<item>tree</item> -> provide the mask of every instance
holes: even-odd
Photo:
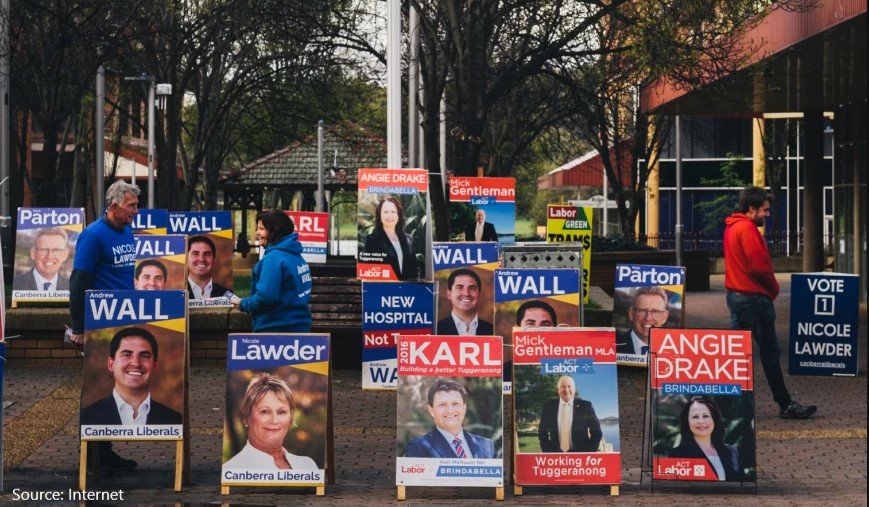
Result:
[[[61,160],[57,150],[60,135],[72,116],[80,110],[82,99],[90,90],[98,67],[116,51],[131,20],[131,3],[126,0],[108,3],[94,0],[44,0],[37,2],[13,2],[8,13],[0,13],[0,22],[9,23],[9,41],[3,41],[10,64],[10,102],[15,110],[29,113],[33,127],[42,131],[44,142],[40,164],[31,168],[38,178],[25,179],[31,188],[35,206],[68,206],[61,198],[66,192],[58,188],[58,168]],[[26,137],[26,131],[19,132],[19,139]]]
[[[437,140],[441,94],[447,90],[449,145],[452,171],[458,175],[474,175],[480,162],[489,115],[507,96],[538,76],[547,76],[550,86],[560,86],[564,109],[574,113],[565,124],[581,125],[575,133],[598,149],[614,184],[623,230],[628,230],[639,210],[648,173],[641,173],[627,186],[614,168],[620,167],[621,140],[633,139],[634,161],[643,156],[649,161],[659,136],[669,131],[664,119],[632,118],[638,106],[626,107],[627,97],[633,97],[637,88],[665,79],[679,86],[702,86],[742,65],[754,49],[739,42],[743,30],[762,20],[762,6],[751,0],[708,3],[702,0],[671,0],[660,2],[533,0],[463,2],[458,0],[409,0],[420,15],[421,48],[419,58],[424,90],[422,108],[426,166],[437,168],[440,156]],[[433,182],[432,200],[437,239],[445,240],[449,229],[445,203],[438,182]],[[499,166],[498,173],[507,174],[512,168]],[[645,128],[650,122],[658,128]],[[630,209],[624,203],[632,198]],[[597,118],[584,117],[596,113]]]
[[[703,213],[703,223],[702,232],[709,234],[718,231],[725,218],[731,214],[736,208],[738,200],[737,194],[732,192],[726,192],[711,199],[694,205]],[[742,156],[727,153],[727,161],[721,165],[719,176],[712,178],[701,178],[701,183],[712,186],[730,188],[743,188],[749,183],[740,177],[736,168],[738,163],[742,160]]]

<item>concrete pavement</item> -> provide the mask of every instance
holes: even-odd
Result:
[[[756,485],[656,482],[653,487],[648,476],[640,477],[640,458],[646,375],[645,369],[619,369],[619,391],[623,478],[619,497],[610,497],[608,487],[525,487],[523,496],[514,496],[510,479],[507,483],[504,505],[633,505],[702,503],[706,505],[867,505],[867,389],[866,315],[862,312],[860,332],[860,374],[857,378],[785,377],[795,400],[819,405],[818,416],[808,421],[780,420],[758,361],[755,368],[758,481]],[[89,491],[124,491],[124,503],[147,505],[461,505],[494,505],[494,490],[479,488],[445,489],[408,487],[406,503],[395,501],[395,393],[362,391],[359,369],[333,371],[334,444],[336,484],[326,486],[326,496],[316,497],[313,489],[234,488],[229,496],[220,496],[219,478],[225,384],[225,370],[205,367],[192,369],[190,390],[192,483],[180,492],[172,491],[174,443],[159,442],[115,443],[116,451],[139,462],[137,472],[89,483]],[[20,505],[13,493],[74,490],[77,484],[80,369],[17,368],[7,364],[4,399],[15,402],[4,410],[6,473],[0,505]],[[728,327],[722,275],[713,275],[709,292],[689,292],[686,297],[687,322],[690,327]],[[790,305],[789,274],[779,276],[784,291],[777,302],[779,340],[787,344]],[[510,433],[510,408],[505,409],[505,436]],[[67,502],[32,502],[28,505],[78,505]],[[787,356],[781,358],[787,372]],[[505,449],[512,443],[506,438]],[[89,505],[112,505],[108,502]]]

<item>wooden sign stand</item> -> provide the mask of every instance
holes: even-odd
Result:
[[[396,497],[398,501],[406,501],[406,486],[400,485],[397,488],[397,497]],[[503,501],[505,497],[504,494],[504,487],[495,487],[495,499],[498,501]]]
[[[268,487],[289,488],[314,488],[316,496],[325,496],[326,484],[335,485],[334,432],[334,416],[332,408],[333,394],[331,364],[332,352],[331,333],[276,333],[277,337],[286,336],[291,337],[299,336],[320,338],[324,337],[328,355],[326,395],[325,455],[323,469],[323,483],[314,482],[305,484],[268,484]],[[220,495],[229,495],[232,487],[259,487],[266,486],[266,484],[220,484]],[[266,333],[260,334],[250,333],[246,336],[255,337],[259,336],[272,338]],[[234,335],[228,336],[231,343]]]
[[[325,496],[325,486],[314,486],[316,491],[316,496]],[[230,495],[230,486],[222,485],[220,491],[221,495]],[[312,487],[310,486],[297,486],[300,487]],[[285,487],[284,485],[280,487]]]
[[[180,492],[182,488],[182,478],[185,459],[185,448],[184,439],[176,441],[175,463],[174,486],[174,491]],[[79,484],[79,490],[85,491],[87,487],[87,481],[88,445],[98,441],[88,440],[82,440],[80,443]],[[97,453],[92,459],[94,466],[93,468],[98,477],[99,467],[99,457]]]

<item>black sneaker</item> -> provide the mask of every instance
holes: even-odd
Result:
[[[99,469],[99,477],[105,478],[109,478],[114,476],[114,469],[102,465]],[[94,477],[97,475],[94,467],[89,463],[86,468],[86,475],[89,477]]]
[[[784,419],[808,419],[812,417],[818,409],[815,405],[802,405],[795,401],[793,401],[784,409],[780,410],[780,417]]]
[[[116,452],[112,451],[108,453],[101,453],[100,458],[100,468],[109,468],[121,471],[130,471],[135,470],[137,466],[137,462],[133,460],[120,457]]]

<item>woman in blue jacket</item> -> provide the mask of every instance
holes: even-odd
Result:
[[[308,305],[312,287],[310,268],[301,254],[303,249],[291,219],[280,210],[272,210],[262,214],[258,222],[256,237],[264,248],[263,256],[252,270],[251,295],[237,302],[240,309],[251,314],[254,332],[283,332],[304,333],[310,331],[312,319]]]

